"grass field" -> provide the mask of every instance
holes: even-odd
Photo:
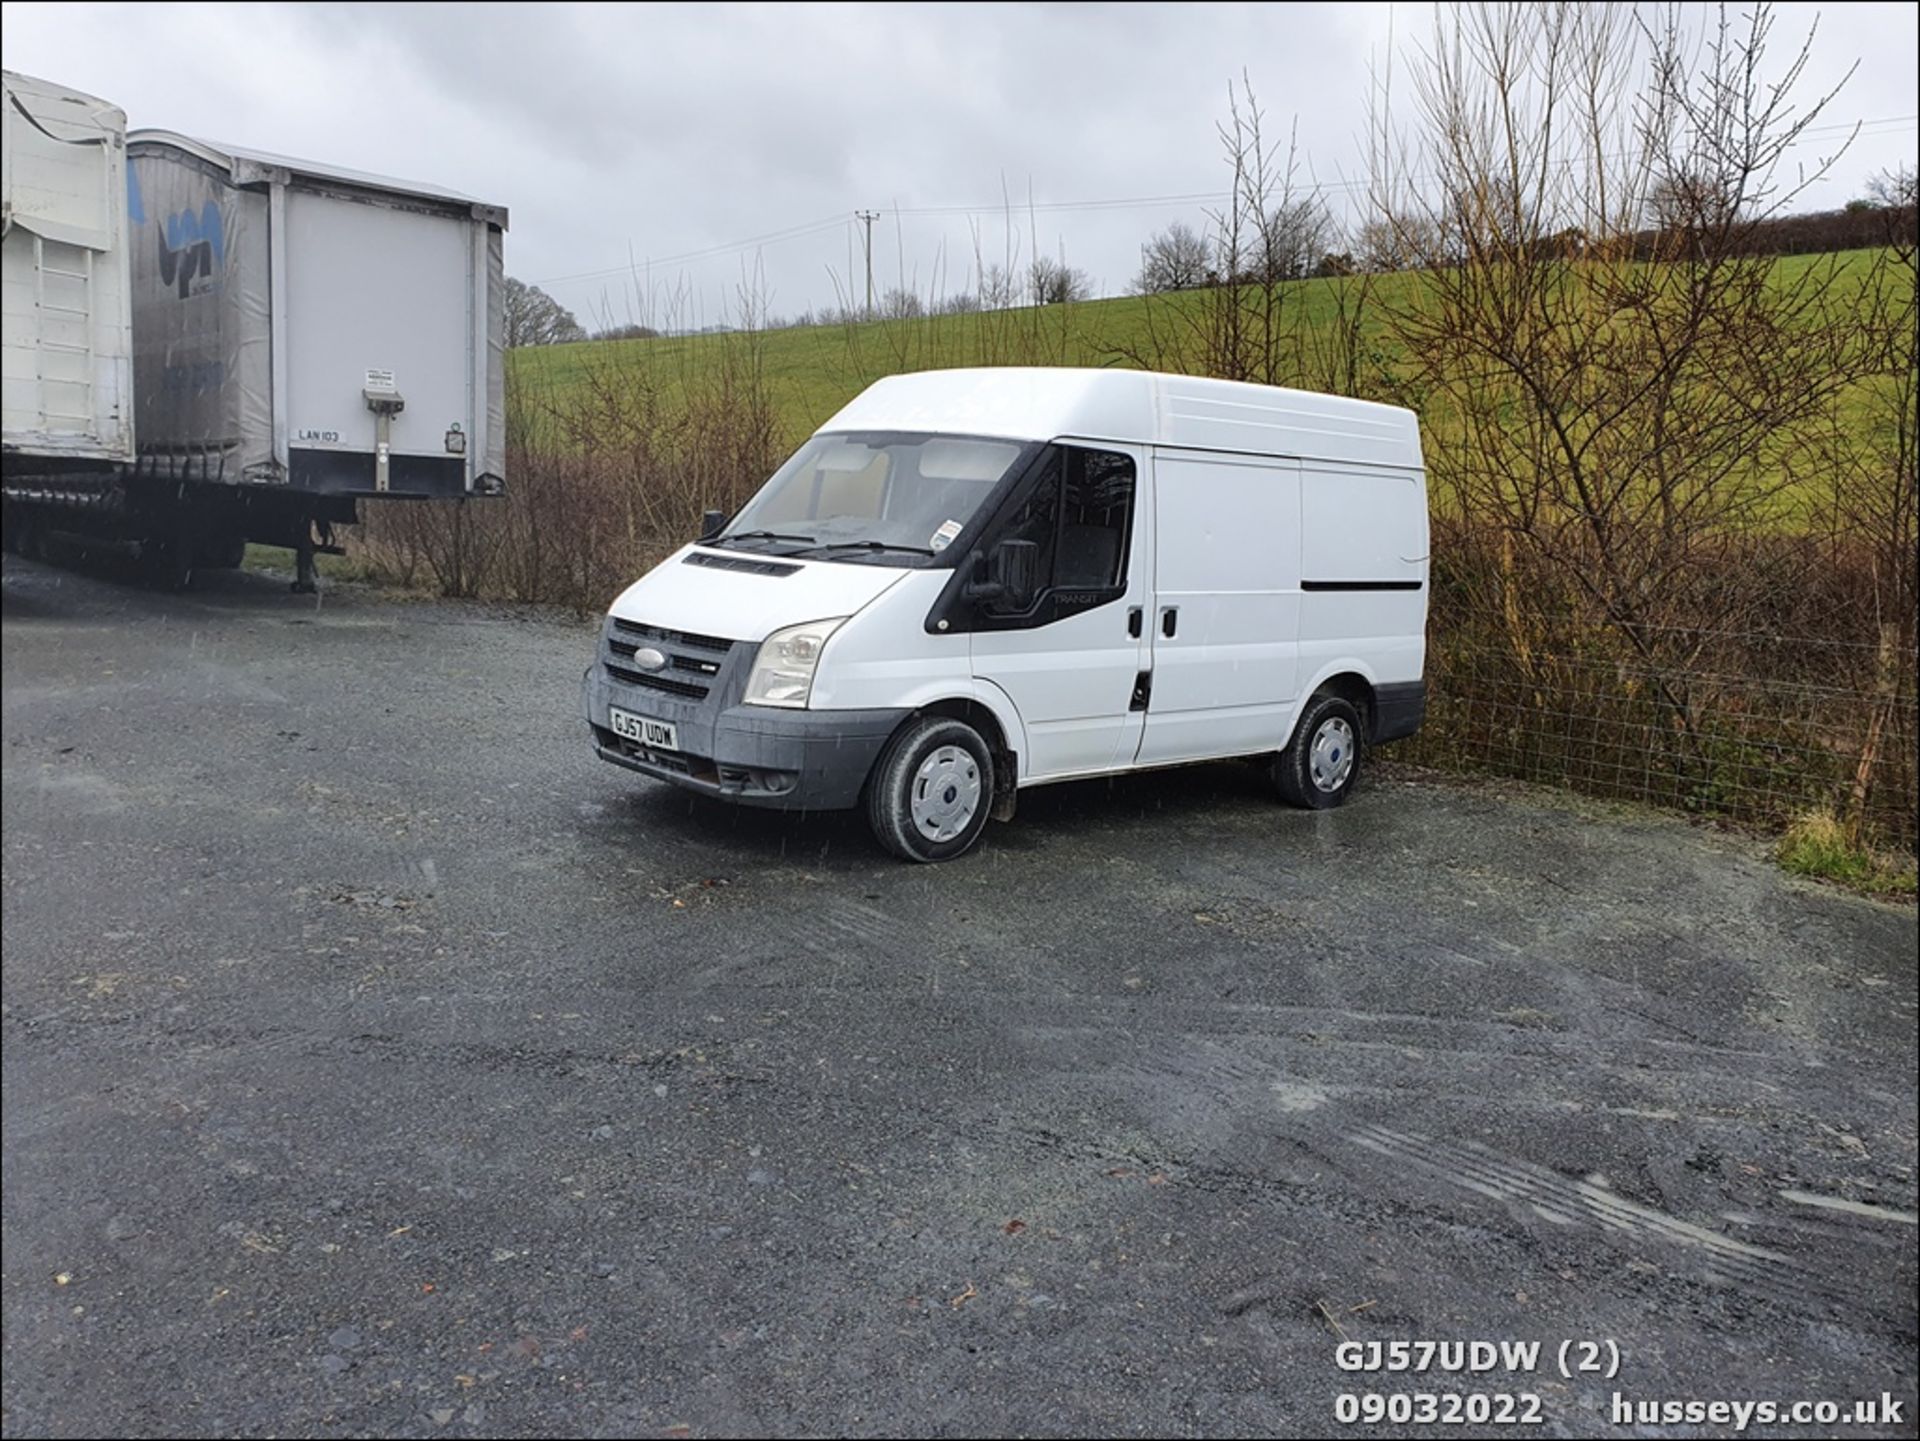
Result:
[[[1180,329],[1180,311],[1191,313],[1200,296],[1192,293],[1150,298],[1128,296],[1055,307],[768,331],[751,338],[765,386],[790,443],[800,440],[872,381],[890,373],[957,366],[1012,364],[1130,367],[1138,356],[1163,354],[1154,338]],[[609,368],[645,372],[667,403],[713,373],[729,346],[741,357],[748,338],[737,334],[642,340],[598,341],[518,350],[511,355],[511,375],[534,420],[566,407]],[[1377,368],[1394,369],[1402,362],[1385,329],[1384,309],[1409,301],[1408,288],[1422,284],[1419,274],[1378,276],[1363,339]],[[1283,298],[1299,327],[1324,332],[1334,327],[1344,285],[1350,298],[1358,282],[1316,279],[1290,283]],[[1865,278],[1877,252],[1862,250],[1839,257],[1847,272]],[[1788,256],[1777,263],[1784,280],[1832,256]],[[1445,424],[1443,416],[1425,415],[1426,425]]]

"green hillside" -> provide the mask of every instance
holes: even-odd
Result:
[[[873,380],[900,371],[971,365],[1137,365],[1176,370],[1200,370],[1197,348],[1189,343],[1200,295],[1193,292],[1161,298],[1123,297],[1062,306],[726,335],[588,342],[514,351],[510,371],[525,417],[543,432],[555,416],[590,409],[595,399],[624,405],[645,395],[670,408],[691,389],[714,384],[725,366],[756,366],[788,441],[797,441]],[[1341,310],[1359,298],[1359,280],[1312,279],[1284,285],[1279,298],[1285,325],[1297,333],[1324,334],[1336,327]],[[1375,369],[1396,369],[1400,360],[1385,333],[1382,310],[1409,301],[1408,288],[1424,283],[1419,274],[1376,276],[1363,341]],[[1831,256],[1784,257],[1776,272],[1784,280]],[[1866,276],[1876,252],[1858,250],[1842,257],[1847,270]],[[1429,427],[1445,420],[1428,414]],[[1310,373],[1295,383],[1314,384]]]

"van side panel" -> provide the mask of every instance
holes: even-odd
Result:
[[[1302,465],[1302,579],[1310,585],[1424,582],[1428,547],[1424,486],[1418,473],[1357,467],[1343,469],[1335,463],[1308,461]]]
[[[1298,656],[1304,690],[1341,670],[1361,674],[1377,687],[1420,680],[1423,672],[1428,570],[1428,524],[1424,479],[1421,473],[1309,462],[1302,467],[1302,590]]]
[[[1299,462],[1272,458],[1158,449],[1154,452],[1155,594],[1146,619],[1152,658],[1151,698],[1137,761],[1145,765],[1270,751],[1282,744],[1297,701],[1297,642],[1301,603]]]

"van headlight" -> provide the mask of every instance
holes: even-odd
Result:
[[[828,639],[847,618],[842,617],[815,621],[774,631],[761,644],[742,700],[747,704],[792,708],[807,707],[818,659]]]

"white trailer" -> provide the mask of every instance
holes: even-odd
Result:
[[[131,228],[137,239],[133,269],[135,368],[141,459],[170,477],[332,496],[459,496],[496,490],[504,474],[504,209],[443,189],[149,129],[129,134]]]
[[[31,458],[53,469],[130,462],[134,457],[131,308],[126,221],[125,113],[102,99],[6,70],[0,109],[0,224],[0,295],[4,414],[0,437],[7,458]]]
[[[123,113],[100,100],[7,74],[6,398],[5,543],[35,552],[51,536],[135,549],[162,582],[183,585],[196,567],[237,565],[249,540],[292,548],[298,559],[297,589],[312,588],[314,553],[334,549],[332,527],[358,520],[360,502],[499,495],[505,476],[503,208],[443,189],[154,130],[125,131]]]

